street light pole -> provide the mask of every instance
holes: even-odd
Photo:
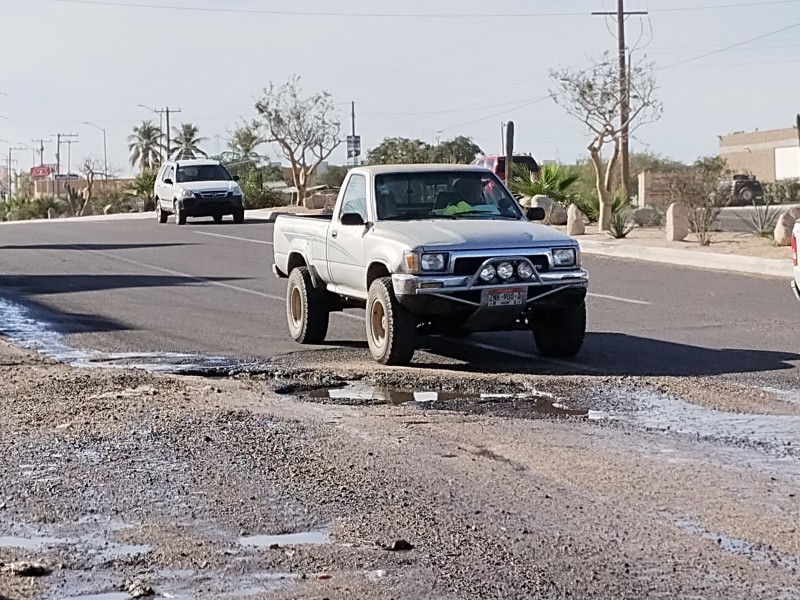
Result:
[[[11,180],[12,172],[12,152],[17,151],[25,150],[25,148],[17,147],[11,147],[10,145],[8,155],[7,178],[8,197],[11,198],[12,188]]]
[[[105,128],[100,127],[90,122],[84,122],[85,125],[89,125],[103,132],[104,161],[104,178],[107,182],[108,178],[108,166],[107,153],[106,136],[106,132]]]

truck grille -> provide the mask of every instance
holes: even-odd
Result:
[[[478,270],[486,260],[497,258],[499,261],[501,257],[495,257],[490,256],[486,257],[474,257],[456,258],[454,264],[454,275],[469,276],[475,275]],[[545,272],[549,270],[549,262],[546,256],[538,255],[526,256],[533,264],[538,272]]]

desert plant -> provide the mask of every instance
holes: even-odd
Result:
[[[800,204],[800,179],[797,178],[793,179],[785,179],[765,184],[765,200],[769,200],[773,204]]]
[[[586,216],[590,223],[595,223],[599,220],[600,206],[599,199],[596,194],[587,197],[579,196],[572,197],[572,203],[576,205],[581,212]],[[612,198],[612,216],[617,213],[629,207],[629,203],[626,202],[622,194],[615,193]]]
[[[523,165],[514,165],[514,176],[509,186],[511,191],[517,198],[544,195],[565,207],[573,202],[573,197],[570,193],[570,188],[579,180],[579,174],[568,168],[557,164],[544,164],[537,177],[530,170]]]
[[[685,172],[671,179],[670,184],[670,192],[674,201],[683,203],[687,210],[690,228],[697,236],[700,246],[709,246],[712,240],[712,227],[719,215],[721,210],[729,201],[729,195],[720,190],[719,182],[726,172],[727,166],[725,160],[718,157],[704,157],[697,160],[692,167]]]
[[[770,198],[766,195],[763,205],[757,205],[754,199],[752,206],[752,210],[748,209],[743,213],[737,213],[737,217],[742,221],[753,234],[764,237],[772,236],[777,222],[782,212],[781,208],[771,204]]]
[[[616,192],[613,197],[612,202],[612,212],[610,228],[607,233],[616,239],[624,239],[634,229],[634,225],[631,221],[627,212],[630,206],[630,204],[621,192]]]

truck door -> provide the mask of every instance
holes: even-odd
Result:
[[[364,259],[364,237],[368,230],[365,225],[342,225],[342,216],[346,214],[359,214],[365,224],[369,220],[367,206],[367,181],[365,175],[354,173],[349,178],[343,193],[342,200],[328,230],[327,255],[331,279],[335,285],[352,290],[363,291],[366,280],[366,267]]]

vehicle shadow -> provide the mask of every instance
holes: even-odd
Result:
[[[471,370],[485,372],[556,374],[587,374],[617,376],[709,376],[789,370],[797,367],[791,363],[800,361],[800,354],[790,352],[744,349],[714,349],[617,333],[588,333],[583,349],[577,357],[569,360],[551,360],[537,355],[532,340],[525,344],[524,339],[530,340],[529,334],[510,334],[507,348],[513,352],[530,353],[530,358],[491,351],[487,346],[498,346],[497,341],[491,342],[478,336],[455,339],[442,337],[423,338],[420,348],[452,360],[462,361],[468,365],[436,364],[435,368],[451,370]],[[431,365],[419,364],[423,369]]]
[[[246,278],[224,277],[211,277],[200,279],[189,277],[166,275],[138,275],[116,274],[103,275],[87,274],[76,274],[74,275],[0,275],[0,290],[7,290],[22,296],[35,296],[123,289],[203,285],[209,282],[226,282],[242,280]]]
[[[0,298],[0,333],[15,343],[26,345],[32,344],[37,347],[52,345],[51,334],[65,335],[103,333],[129,330],[129,327],[117,321],[94,314],[74,313],[51,309],[41,303],[25,298],[6,296]]]
[[[79,244],[43,244],[21,245],[6,245],[0,246],[0,250],[57,250],[86,251],[102,251],[136,249],[152,249],[183,246],[192,246],[197,245],[192,243],[176,243],[93,243],[87,244],[83,243]]]

